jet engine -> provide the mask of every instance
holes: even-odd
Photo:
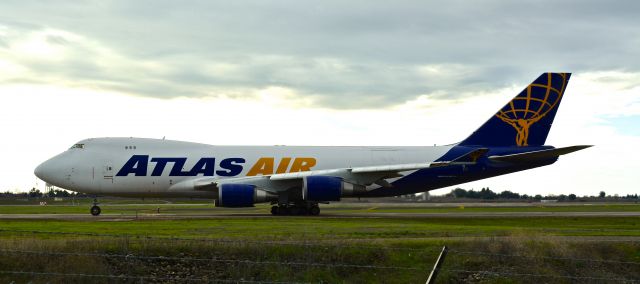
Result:
[[[277,200],[277,196],[264,190],[257,189],[255,186],[246,184],[221,184],[218,189],[218,198],[215,202],[215,205],[221,207],[253,207],[255,203],[268,202],[268,201]]]
[[[302,195],[304,200],[317,202],[334,201],[340,201],[340,197],[346,197],[353,196],[366,191],[366,187],[362,185],[345,182],[342,178],[329,176],[308,176],[303,179]]]

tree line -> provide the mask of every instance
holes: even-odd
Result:
[[[608,195],[603,191],[599,192],[598,196],[585,196],[579,197],[575,194],[546,195],[544,196],[539,194],[535,195],[520,194],[518,193],[506,190],[499,193],[493,191],[487,187],[478,191],[472,190],[467,190],[460,188],[456,188],[449,193],[444,197],[455,198],[484,199],[488,200],[497,199],[511,199],[544,200],[573,201],[578,199],[609,198],[634,199],[638,199],[638,194],[628,194],[625,196],[620,196],[616,195],[612,196]]]
[[[66,197],[87,197],[88,195],[81,193],[72,192],[64,190],[59,189],[55,189],[45,192],[41,192],[39,189],[33,188],[28,192],[13,192],[7,191],[0,194],[0,198],[48,198],[61,197],[65,198]]]

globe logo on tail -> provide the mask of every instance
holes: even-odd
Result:
[[[535,82],[529,85],[520,95],[515,98],[506,106],[496,114],[499,119],[513,127],[517,133],[515,140],[517,146],[528,146],[529,128],[544,117],[557,106],[560,101],[567,82],[567,74],[563,73],[554,73],[561,76],[562,84],[560,88],[552,86],[552,79],[553,73],[547,73],[547,78],[546,83]]]

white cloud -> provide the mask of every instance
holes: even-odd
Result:
[[[517,5],[491,1],[487,3],[407,1],[362,5],[341,1],[325,1],[311,7],[298,1],[225,3],[204,2],[187,5],[170,2],[58,2],[54,10],[38,1],[6,2],[0,12],[0,96],[1,102],[0,123],[10,139],[3,139],[0,152],[11,160],[0,167],[8,175],[0,183],[0,190],[30,187],[32,169],[37,163],[81,139],[93,136],[130,136],[161,137],[220,144],[409,145],[449,144],[463,139],[542,71],[570,71],[575,72],[547,143],[555,145],[596,144],[594,148],[564,157],[556,165],[473,184],[529,192],[551,193],[564,188],[588,193],[608,185],[621,193],[635,191],[633,178],[639,164],[632,145],[638,145],[638,131],[633,121],[640,121],[640,77],[636,2],[575,4],[539,1]],[[520,182],[536,176],[535,182]]]

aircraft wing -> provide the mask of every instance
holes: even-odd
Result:
[[[291,188],[301,186],[303,182],[304,177],[311,176],[329,176],[342,178],[346,182],[366,186],[377,184],[384,187],[390,187],[392,186],[386,179],[402,177],[404,172],[436,167],[440,167],[454,165],[468,165],[476,163],[477,159],[489,150],[486,148],[480,148],[471,151],[450,161],[439,161],[427,163],[419,163],[384,165],[343,168],[277,174],[261,176],[252,176],[220,179],[213,177],[206,177],[189,180],[175,185],[172,190],[179,190],[185,188],[194,188],[198,190],[212,191],[217,189],[220,184],[248,184],[256,186],[263,190],[274,193],[281,191],[285,191]]]
[[[175,184],[175,190],[179,190],[179,188],[188,187],[208,191],[216,190],[221,184],[248,184],[256,186],[263,190],[274,193],[292,188],[301,186],[305,177],[310,176],[326,176],[339,177],[347,182],[364,185],[378,184],[382,186],[391,186],[385,179],[404,176],[400,172],[422,169],[431,167],[431,163],[418,163],[416,164],[405,164],[347,168],[305,171],[303,172],[285,173],[261,176],[253,176],[221,179],[213,177],[206,177],[191,180],[182,185]]]

